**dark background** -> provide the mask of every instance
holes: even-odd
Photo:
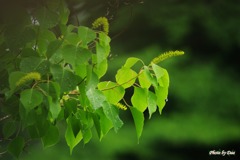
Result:
[[[128,57],[138,57],[143,59],[147,64],[156,56],[168,50],[184,50],[186,55],[165,60],[160,65],[168,70],[170,77],[170,84],[168,101],[161,116],[156,112],[150,121],[146,112],[146,120],[142,136],[138,145],[133,121],[128,110],[120,114],[125,123],[124,127],[117,133],[111,131],[100,143],[96,134],[92,141],[85,146],[80,145],[74,149],[72,157],[69,154],[69,150],[63,138],[57,146],[43,150],[40,143],[36,142],[33,147],[29,147],[20,159],[28,160],[32,159],[39,160],[45,159],[72,160],[78,159],[91,160],[120,160],[124,159],[139,160],[151,159],[149,160],[167,159],[171,160],[234,159],[240,158],[240,125],[239,121],[240,113],[239,55],[240,51],[240,5],[239,1],[214,0],[210,1],[202,0],[154,0],[148,1],[128,0],[122,1],[118,0],[102,1],[93,0],[89,1],[69,0],[68,2],[71,13],[70,23],[90,26],[92,21],[101,16],[108,16],[110,23],[110,33],[112,49],[108,75],[103,79],[113,79],[116,72]],[[220,151],[235,151],[235,156],[208,155],[211,150]],[[131,96],[131,89],[126,95]]]

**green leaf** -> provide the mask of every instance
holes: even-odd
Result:
[[[141,71],[138,77],[139,82],[141,87],[144,88],[148,89],[151,85],[152,84],[148,77],[147,78],[147,73],[145,72],[147,72],[145,69]]]
[[[36,33],[35,32],[32,28],[18,25],[14,26],[7,26],[5,32],[4,36],[6,44],[7,45],[6,48],[8,48],[13,51],[23,47],[26,43],[33,41],[36,37]]]
[[[73,33],[73,30],[77,28],[75,27],[77,26],[71,24],[67,25],[67,31],[65,32],[66,34]],[[74,33],[79,37],[75,32]]]
[[[53,100],[53,98],[49,96],[48,95],[49,109],[49,110],[51,114],[53,119],[56,119],[58,116],[61,110],[60,101],[58,100]]]
[[[81,94],[79,96],[80,103],[83,108],[87,108],[89,105],[89,101],[86,94],[86,87],[85,83],[81,83],[79,86],[79,90]]]
[[[41,29],[39,32],[37,42],[38,42],[37,44],[37,48],[40,54],[40,56],[42,56],[46,57],[46,53],[49,45],[51,42],[56,40],[56,37],[54,33],[46,29]]]
[[[153,92],[149,91],[148,92],[148,104],[149,118],[150,119],[153,113],[156,112],[157,106],[157,97]]]
[[[76,74],[77,75],[82,78],[85,78],[87,74],[87,65],[85,64],[77,64],[77,65],[74,70]]]
[[[93,108],[94,109],[96,110],[97,109],[101,107],[102,107],[103,102],[107,99],[106,98],[101,91],[100,91],[96,89],[93,88],[89,89],[86,93],[86,94]]]
[[[125,68],[130,68],[134,65],[139,61],[141,60],[139,58],[131,57],[127,59],[124,65]]]
[[[55,126],[51,125],[48,129],[44,137],[42,137],[42,142],[45,148],[55,145],[59,140],[60,137],[58,128]]]
[[[22,41],[23,44],[30,42],[33,42],[36,38],[36,34],[34,30],[30,27],[25,27],[23,32],[22,32],[19,40]]]
[[[107,59],[108,54],[105,47],[101,45],[98,43],[96,45],[96,50],[97,58],[96,56],[97,60],[97,66],[98,68],[101,63],[103,61]]]
[[[100,141],[103,137],[104,136],[105,136],[113,126],[112,121],[107,118],[102,109],[102,108],[99,109],[94,112],[97,113],[92,115],[94,116],[92,116],[94,121],[95,127],[98,134]]]
[[[99,38],[99,44],[105,47],[107,52],[106,53],[109,53],[110,51],[110,45],[109,44],[111,40],[109,36],[102,32],[101,32],[97,35],[99,35],[98,40]],[[105,55],[107,56],[108,54]]]
[[[157,78],[157,80],[160,86],[165,87],[163,86],[168,87],[169,85],[169,79],[168,74],[166,70],[166,69],[163,68],[157,65],[153,64],[152,63],[153,70]]]
[[[121,67],[123,68],[119,69],[115,77],[116,78],[116,82],[124,88],[128,88],[132,86],[135,82],[136,79],[138,75],[136,72],[129,68]]]
[[[60,9],[59,13],[60,11],[60,16],[61,24],[67,25],[65,24],[67,24],[70,12],[66,4],[65,5],[65,1],[60,1]]]
[[[50,65],[49,61],[46,60],[38,57],[26,57],[28,58],[23,58],[21,62],[20,63],[20,70],[27,73],[29,72],[33,72],[34,71],[38,72],[42,75],[43,75],[49,72],[49,65]]]
[[[87,44],[92,41],[96,38],[96,33],[91,29],[87,27],[81,26],[79,27],[78,28],[78,34],[80,38],[81,42],[81,46],[84,46],[82,47],[87,48]]]
[[[88,143],[92,137],[92,134],[91,129],[93,125],[93,120],[91,114],[89,112],[79,109],[75,115],[76,115],[76,118],[80,120],[81,124],[81,130],[83,137],[84,144]]]
[[[92,53],[88,50],[84,48],[80,47],[78,47],[71,45],[67,45],[63,47],[61,52],[62,52],[63,57],[65,61],[73,66],[74,70],[80,65],[81,65],[85,64],[84,65],[88,64],[88,61],[91,57]]]
[[[83,139],[84,144],[86,144],[90,141],[92,137],[92,133],[91,129],[87,129],[82,131]]]
[[[19,157],[19,156],[23,150],[25,143],[23,138],[19,136],[15,138],[9,143],[8,148],[8,150],[13,156],[18,157]]]
[[[34,124],[36,121],[37,114],[36,114],[35,110],[30,110],[32,111],[27,112],[23,105],[20,103],[19,106],[19,113],[21,120],[22,124],[22,128],[25,128],[29,126]]]
[[[99,82],[98,76],[92,71],[92,67],[90,66],[88,66],[87,70],[87,74],[86,87],[87,91],[88,90],[92,88],[96,88]]]
[[[46,83],[43,83],[39,84],[39,87],[49,96],[51,96],[53,101],[58,101],[60,98],[60,87],[58,83],[56,82],[50,81]]]
[[[108,82],[106,81],[104,82],[100,82],[98,85],[98,89],[102,91],[109,103],[110,102],[112,104],[116,104],[124,97],[125,91],[123,87],[118,85],[117,83],[112,82],[108,81]]]
[[[81,130],[80,132],[80,127],[79,120],[75,119],[75,117],[70,117],[66,120],[67,122],[67,129],[65,135],[65,137],[67,144],[70,148],[70,154],[72,154],[73,149],[83,138]]]
[[[153,69],[155,74],[156,74],[157,80],[159,84],[159,86],[155,87],[155,93],[157,97],[157,103],[159,110],[160,114],[162,113],[162,109],[163,109],[166,103],[166,101],[168,94],[169,80],[169,76],[167,70],[158,66],[154,64],[152,64]]]
[[[13,121],[7,121],[9,122],[5,122],[3,125],[3,129],[2,132],[5,140],[6,139],[7,139],[15,133],[17,129],[17,122]]]
[[[45,135],[47,128],[48,130],[49,124],[50,122],[46,120],[50,118],[48,118],[48,111],[44,108],[46,107],[39,107],[35,109],[28,112],[26,110],[23,106],[23,105],[20,104],[19,108],[20,112],[22,127],[24,130],[26,127],[30,127],[30,129],[29,133],[32,138],[39,138]],[[29,126],[33,126],[31,127]]]
[[[70,91],[75,89],[77,85],[80,81],[80,78],[73,74],[74,73],[70,71],[64,68],[63,68],[59,65],[52,65],[50,69],[51,73],[52,73],[53,77],[54,80],[59,83],[61,89],[61,93]]]
[[[50,127],[50,122],[45,119],[47,119],[47,115],[43,115],[43,114],[41,115],[34,112],[36,111],[32,110],[28,115],[27,122],[28,120],[27,124],[28,123],[30,122],[28,121],[32,121],[30,126],[28,126],[28,131],[32,139],[33,138],[40,138],[46,135],[47,132],[49,127]],[[30,114],[30,118],[29,116]]]
[[[132,114],[136,130],[138,142],[139,144],[139,140],[141,136],[143,130],[144,122],[144,114],[137,109],[138,108],[131,107],[130,109]]]
[[[53,40],[55,41],[51,41],[48,46],[47,48],[46,55],[48,59],[51,58],[54,53],[59,49],[62,44],[62,41],[58,40]]]
[[[81,129],[88,129],[92,127],[93,126],[93,122],[91,114],[87,111],[80,109],[78,109],[75,114],[76,118],[80,120],[81,124]]]
[[[149,81],[150,81],[153,86],[156,87],[158,86],[158,83],[156,78],[154,77],[153,76],[149,70],[150,69],[146,66],[144,66],[144,73],[146,77],[148,80]]]
[[[93,72],[92,71],[90,66],[88,69],[88,70],[86,90],[87,90],[86,94],[90,103],[90,104],[93,108],[93,109],[97,110],[96,109],[101,107],[103,102],[107,99],[106,98],[103,93],[99,90],[96,89],[97,85],[99,82],[97,75]]]
[[[104,113],[109,120],[111,120],[112,123],[115,131],[116,132],[122,127],[123,123],[121,119],[119,117],[117,108],[111,104],[106,102],[104,102],[103,105],[103,109]]]
[[[131,100],[133,107],[137,108],[139,111],[144,112],[146,109],[148,105],[148,100],[147,102],[148,94],[148,90],[144,88],[134,87],[134,93],[132,97],[131,96]]]
[[[101,135],[99,136],[100,138],[100,140],[108,133],[113,126],[112,121],[111,123],[111,119],[110,121],[102,111],[102,115],[100,115],[100,121]]]
[[[38,56],[38,53],[34,50],[32,49],[34,48],[23,48],[21,52],[21,58],[30,57]]]
[[[98,136],[101,141],[102,138],[102,132],[100,122],[100,116],[94,113],[92,113],[93,120],[95,128],[97,132]],[[112,127],[112,124],[110,120],[106,118],[110,124]],[[100,110],[99,108],[97,111]]]
[[[25,76],[25,73],[17,71],[15,72],[10,73],[9,77],[9,81],[10,89],[13,90],[16,88],[16,85],[19,80],[24,76]]]
[[[74,113],[77,112],[77,107],[78,103],[77,100],[73,99],[69,99],[66,101],[64,101],[64,115],[66,118],[70,116]]]
[[[23,91],[20,94],[20,100],[24,107],[27,111],[27,112],[33,109],[37,106],[41,104],[43,100],[43,96],[38,90],[34,89],[27,89]]]
[[[106,58],[105,60],[104,60],[99,64],[95,67],[94,66],[94,71],[98,76],[100,78],[106,74],[108,67],[108,62]]]
[[[166,101],[168,94],[168,89],[167,87],[163,87],[159,86],[159,87],[155,89],[155,93],[157,97],[157,103],[159,110],[160,114],[162,113],[162,109],[163,109],[166,103]]]
[[[63,47],[65,45],[71,45],[78,46],[80,44],[81,40],[77,33],[71,32],[69,33],[67,33],[64,37]],[[69,29],[70,25],[69,27],[68,25],[68,31],[71,29],[73,28],[70,28]],[[73,27],[74,29],[74,26]]]
[[[35,16],[40,25],[40,27],[45,28],[51,28],[55,26],[55,24],[56,26],[59,20],[59,15],[58,17],[57,13],[54,12],[47,9],[48,8],[42,7],[44,8],[40,8],[36,11]]]
[[[1,109],[2,107],[1,111],[2,117],[4,114],[8,114],[12,115],[16,114],[16,111],[19,111],[19,104],[21,104],[19,98],[19,96],[18,95],[14,95],[8,99],[5,100],[1,102]]]
[[[27,127],[28,131],[29,134],[31,138],[40,138],[45,134],[41,133],[41,129],[46,130],[46,128],[44,128],[40,127],[35,124],[31,125]]]

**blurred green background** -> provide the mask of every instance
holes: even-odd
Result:
[[[161,116],[156,112],[150,121],[147,114],[142,136],[138,145],[133,121],[130,115],[130,111],[121,111],[121,117],[126,123],[118,133],[111,131],[100,143],[96,134],[90,143],[84,146],[80,145],[74,149],[72,157],[69,154],[69,150],[63,138],[55,147],[43,149],[40,142],[35,142],[33,146],[27,147],[20,160],[31,160],[53,159],[62,160],[121,160],[125,159],[138,160],[157,160],[161,159],[178,160],[207,159],[224,158],[220,156],[209,156],[209,151],[231,150],[236,152],[235,156],[229,157],[232,159],[240,157],[240,87],[239,64],[240,42],[240,5],[239,1],[214,0],[210,1],[204,0],[161,0],[142,1],[134,0],[116,0],[102,1],[101,5],[97,0],[87,1],[69,0],[69,6],[73,13],[77,15],[80,25],[89,25],[91,21],[100,16],[107,16],[110,20],[110,35],[112,39],[112,49],[108,73],[105,79],[114,79],[114,75],[128,57],[138,57],[143,59],[147,64],[156,56],[168,50],[185,50],[185,55],[164,61],[160,65],[168,70],[170,77],[170,84],[168,101]],[[76,17],[72,14],[71,22],[76,23]],[[132,94],[130,89],[126,97]]]

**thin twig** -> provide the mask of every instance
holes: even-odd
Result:
[[[0,155],[2,155],[8,152],[7,151],[6,149],[5,151],[1,152],[0,151]]]
[[[125,105],[129,107],[130,109],[131,106],[126,102],[125,98],[121,99],[124,101]]]
[[[10,113],[9,115],[7,115],[3,117],[0,118],[0,122],[10,117],[11,117]]]

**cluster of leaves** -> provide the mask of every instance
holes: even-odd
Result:
[[[82,141],[85,144],[91,140],[94,127],[100,139],[102,139],[112,127],[116,132],[122,127],[123,123],[119,116],[119,111],[129,109],[133,117],[135,123],[138,140],[143,130],[144,120],[143,112],[148,109],[150,117],[158,108],[161,113],[167,99],[169,80],[167,71],[156,64],[163,59],[155,58],[153,62],[146,66],[143,61],[137,58],[128,58],[126,62],[117,72],[115,77],[115,81],[101,81],[101,79],[106,73],[108,69],[108,58],[110,51],[110,38],[107,34],[108,32],[107,19],[102,17],[96,20],[97,26],[91,28],[83,26],[75,26],[68,23],[69,11],[64,1],[52,0],[37,6],[36,8],[18,7],[14,19],[18,17],[18,26],[11,15],[6,18],[1,17],[2,24],[0,27],[0,64],[1,82],[0,86],[1,134],[1,149],[5,149],[17,157],[29,143],[32,139],[41,139],[44,147],[48,147],[56,144],[59,139],[59,132],[58,123],[66,123],[65,139],[72,153],[73,148]],[[125,90],[130,87],[134,87],[134,92],[131,98],[131,104],[127,104],[124,100]],[[137,72],[133,67],[138,62],[142,65]],[[97,27],[101,26],[102,19],[103,30],[93,30]],[[176,55],[178,51],[171,54]]]

